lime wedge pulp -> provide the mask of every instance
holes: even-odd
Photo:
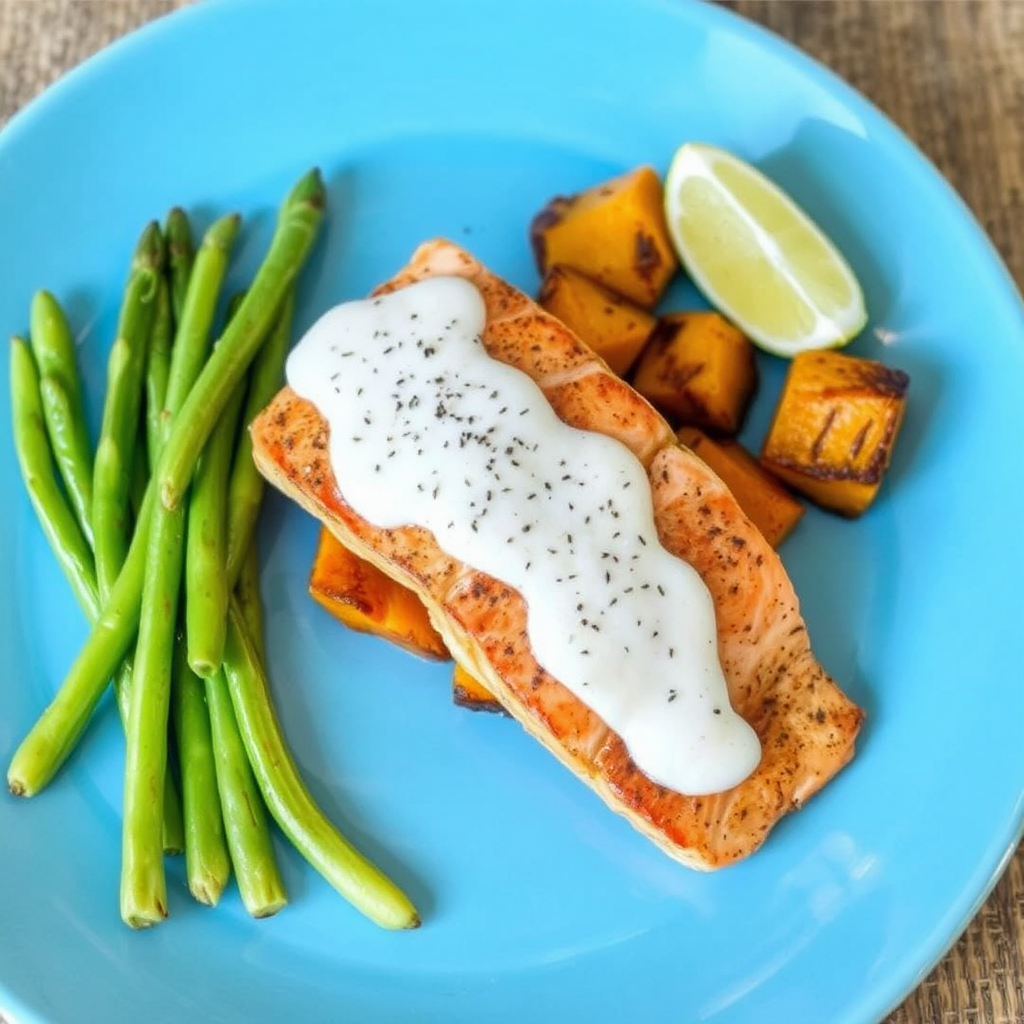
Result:
[[[755,168],[725,150],[699,143],[686,143],[677,150],[665,180],[665,211],[669,230],[680,259],[693,280],[711,304],[746,333],[756,345],[778,356],[790,357],[804,350],[844,346],[862,329],[867,319],[862,291],[849,265],[831,242],[786,193]]]

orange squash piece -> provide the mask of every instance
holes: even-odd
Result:
[[[571,268],[558,265],[549,270],[543,281],[538,304],[560,320],[605,361],[613,373],[623,377],[635,360],[657,322],[655,317],[644,309]]]
[[[450,656],[445,643],[430,621],[425,607],[413,592],[397,583],[369,562],[352,553],[322,527],[309,582],[309,592],[317,602],[349,628],[378,636],[426,659],[446,661]]]
[[[757,382],[757,372],[753,346],[746,336],[716,312],[696,311],[666,315],[660,319],[641,357],[633,378],[633,386],[657,408],[678,423],[697,426],[718,434],[732,435],[738,431]]]
[[[452,688],[453,700],[455,704],[470,710],[507,714],[504,708],[488,688],[473,675],[456,662],[454,667],[452,679]]]
[[[902,371],[875,361],[830,351],[815,351],[798,354],[793,360],[761,454],[761,463],[800,493],[825,508],[853,518],[863,513],[874,500],[888,467],[905,410],[909,377]]]
[[[539,271],[543,278],[552,267],[560,264],[576,269],[613,291],[646,308],[655,306],[679,264],[669,235],[664,215],[662,184],[652,167],[644,166],[571,196],[556,196],[535,216],[531,224],[530,237]]]
[[[730,439],[713,440],[697,428],[684,426],[677,433],[680,442],[700,457],[725,483],[742,509],[772,546],[777,548],[791,532],[805,512],[804,506],[737,441]]]
[[[356,555],[343,545],[325,528],[321,528],[309,584],[310,593],[317,602],[349,628],[378,636],[412,653],[431,660],[447,660],[450,655],[440,635],[431,624],[424,605],[413,592],[397,583],[370,563]],[[452,678],[453,703],[471,710],[507,713],[486,686],[456,663]]]

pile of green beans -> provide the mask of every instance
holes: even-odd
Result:
[[[240,221],[234,214],[216,220],[195,248],[189,217],[176,207],[163,225],[147,224],[133,256],[109,359],[101,428],[94,450],[87,428],[73,336],[62,307],[50,293],[40,291],[31,304],[29,340],[11,339],[11,378],[14,439],[25,485],[44,534],[93,628],[53,699],[18,747],[7,770],[10,793],[30,797],[49,783],[74,748],[111,680],[125,730],[126,746],[120,906],[122,919],[132,927],[150,927],[168,916],[165,855],[184,851],[189,889],[196,900],[215,906],[233,874],[245,907],[255,918],[274,914],[288,903],[272,842],[267,810],[293,845],[354,906],[384,928],[416,928],[420,919],[405,893],[348,843],[310,797],[282,736],[265,676],[255,528],[265,486],[253,462],[247,427],[279,387],[291,335],[295,282],[315,242],[325,213],[326,193],[316,169],[299,179],[280,207],[276,230],[263,262],[245,293],[231,302],[220,336],[215,335],[217,312]]]

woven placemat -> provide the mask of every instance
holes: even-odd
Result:
[[[727,0],[727,5],[783,35],[826,64],[870,98],[908,134],[963,196],[1002,254],[1019,286],[1024,286],[1024,3],[1019,0]],[[1017,852],[1003,878],[961,939],[907,1000],[887,1018],[886,1024],[1024,1024],[1024,851]],[[0,0],[0,123],[68,69],[124,33],[183,4],[187,0]]]

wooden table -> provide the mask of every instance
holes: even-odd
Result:
[[[1024,2],[1020,0],[726,0],[727,6],[785,36],[838,73],[883,109],[936,164],[968,203],[1001,252],[1019,286],[1024,287]],[[910,997],[886,1019],[885,1024],[1021,1024],[1024,1020],[1024,852],[1022,848],[968,930]],[[171,0],[0,0],[0,124],[54,79],[111,40],[177,5]]]

